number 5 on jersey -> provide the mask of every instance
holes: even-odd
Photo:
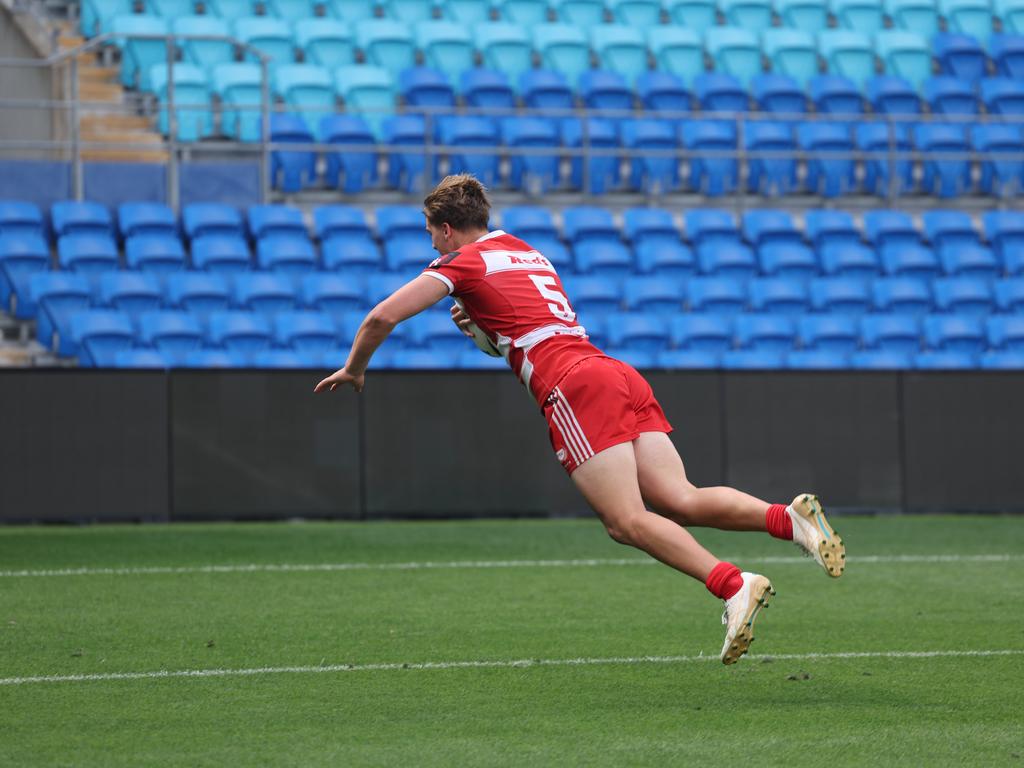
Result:
[[[567,322],[574,322],[576,317],[569,304],[567,297],[557,289],[555,276],[530,274],[528,276],[543,297],[550,302],[547,306],[555,317]]]

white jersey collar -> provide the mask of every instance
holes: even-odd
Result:
[[[476,240],[475,242],[480,242],[491,239],[495,237],[501,236],[507,234],[502,230],[496,230],[487,233]]]

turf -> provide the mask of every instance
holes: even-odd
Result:
[[[857,517],[836,520],[852,554],[845,577],[833,582],[787,545],[763,535],[698,531],[698,537],[716,553],[771,577],[780,594],[758,622],[754,653],[729,669],[716,661],[721,644],[720,605],[700,586],[656,563],[280,572],[259,571],[12,576],[19,569],[188,567],[218,564],[385,563],[645,557],[613,544],[591,520],[31,528],[0,528],[0,677],[324,665],[710,655],[715,661],[625,662],[582,665],[270,673],[240,676],[0,684],[0,766],[611,765],[1023,765],[1024,739],[1020,726],[1024,655],[905,658],[784,658],[789,653],[1024,650],[1024,625],[1018,614],[1024,591],[1024,517]],[[857,563],[857,555],[976,555],[1009,554],[1009,559]]]

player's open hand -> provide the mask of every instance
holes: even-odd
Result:
[[[337,387],[349,385],[357,392],[361,392],[364,386],[365,374],[355,376],[347,372],[344,367],[319,382],[313,392],[318,393],[327,390],[334,391]]]
[[[472,324],[472,321],[467,313],[457,305],[453,305],[450,311],[453,321],[466,337],[473,337],[473,333],[469,326]]]

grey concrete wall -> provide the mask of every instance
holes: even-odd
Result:
[[[51,110],[43,108],[16,108],[5,106],[0,108],[0,142],[11,140],[49,140],[54,139],[60,117]],[[59,95],[54,89],[54,76],[50,67],[5,66],[0,66],[0,99],[23,99],[46,100],[55,98]],[[6,8],[0,5],[0,59],[40,60],[40,53],[24,33],[18,19]],[[34,158],[39,159],[55,159],[59,156],[53,152],[3,149],[0,144],[0,159]]]

